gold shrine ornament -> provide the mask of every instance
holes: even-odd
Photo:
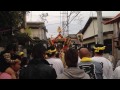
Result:
[[[62,31],[60,27],[58,27],[57,31],[58,33],[62,32]]]

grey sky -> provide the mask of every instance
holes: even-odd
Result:
[[[60,16],[60,11],[32,11],[32,13],[30,12],[27,16],[27,21],[39,22],[41,21],[40,16],[41,13],[48,13],[48,17],[46,18],[48,22],[45,22],[46,27],[48,30],[47,36],[50,37],[52,34],[54,37],[58,34],[57,31],[58,26],[60,26],[60,19],[61,21]],[[81,24],[77,19],[79,18],[77,17],[70,23],[69,28],[69,33],[72,34],[76,34],[78,31],[82,29],[90,16],[97,16],[96,12],[94,11],[90,12],[92,11],[81,11],[80,15],[78,16],[82,17],[82,19]],[[102,14],[104,16],[113,17],[117,15],[119,12],[120,14],[120,11],[103,11]]]

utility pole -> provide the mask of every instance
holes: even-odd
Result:
[[[103,32],[102,19],[102,11],[97,11],[97,16],[98,28],[98,44],[104,44],[103,37]]]
[[[63,11],[62,14],[62,24],[63,36],[68,36],[69,34],[69,24],[78,16],[80,12],[77,11],[77,13],[74,11],[69,11],[71,12],[67,11]],[[71,16],[72,16],[74,15],[74,17],[72,19]],[[69,13],[68,14],[68,12],[69,12]]]
[[[69,19],[68,18],[69,18],[68,14],[68,10],[67,12],[67,30],[66,31],[68,37],[69,33]]]
[[[61,35],[65,36],[66,35],[66,31],[67,31],[65,27],[66,27],[67,21],[67,15],[68,11],[62,11],[62,26],[63,34]]]

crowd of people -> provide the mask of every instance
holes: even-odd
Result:
[[[24,56],[24,52],[21,52],[17,53],[17,46],[13,44],[8,45],[5,49],[5,50],[0,53],[0,79],[120,79],[120,69],[119,62],[116,64],[114,63],[115,61],[114,57],[110,58],[110,56],[106,55],[105,57],[104,51],[106,48],[105,46],[101,44],[97,44],[94,46],[92,51],[85,47],[82,47],[78,49],[73,48],[61,49],[58,50],[55,46],[50,46],[47,48],[42,44],[44,43],[39,43],[35,45],[34,45],[31,52],[31,57],[33,58],[29,58]]]

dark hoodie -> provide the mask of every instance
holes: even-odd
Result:
[[[85,71],[76,67],[71,67],[66,69],[65,69],[63,73],[63,74],[58,75],[57,79],[90,79],[89,75],[84,72]]]
[[[57,76],[54,68],[52,68],[48,62],[46,60],[42,59],[35,59],[31,60],[27,67],[23,68],[20,72],[19,77],[21,79],[56,79]]]

